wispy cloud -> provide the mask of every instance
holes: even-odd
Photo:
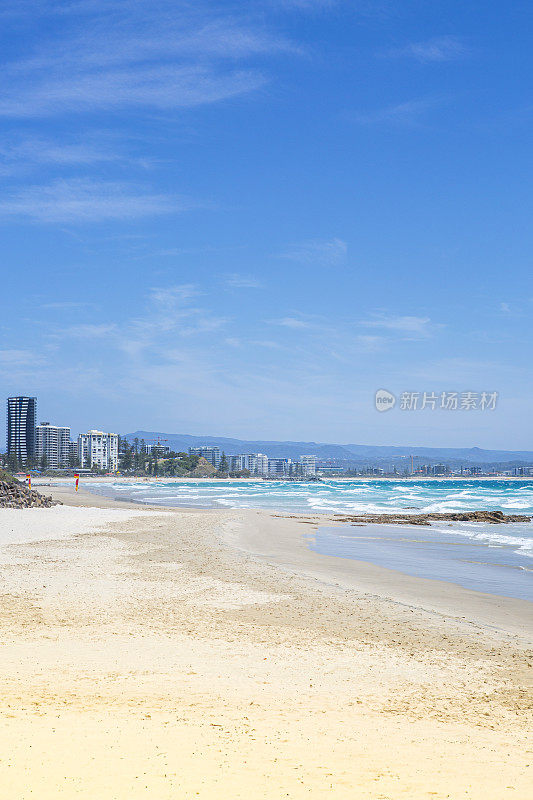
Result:
[[[433,323],[429,317],[390,315],[392,316],[381,315],[371,319],[361,321],[359,324],[365,327],[378,328],[400,334],[404,337],[413,338],[424,338],[430,336],[438,326]]]
[[[355,344],[358,349],[364,352],[377,352],[383,349],[387,341],[386,337],[373,335],[363,335],[365,334],[355,336]]]
[[[188,301],[198,296],[200,293],[199,289],[193,284],[182,284],[180,285],[165,287],[156,287],[151,289],[149,293],[149,302],[156,308],[159,313],[167,313],[175,311]]]
[[[96,69],[93,75],[84,73],[55,79],[49,78],[33,83],[30,76],[24,83],[28,88],[12,94],[4,93],[4,99],[0,101],[0,115],[12,117],[31,117],[55,114],[59,111],[84,111],[108,110],[142,105],[162,110],[213,103],[258,89],[266,82],[259,73],[244,70],[218,74],[207,66],[157,66],[148,68],[132,68],[122,71],[111,70],[102,72]]]
[[[102,323],[100,324],[79,324],[63,329],[62,334],[68,336],[79,339],[96,339],[107,338],[111,335],[115,334],[117,330],[117,326],[114,324]]]
[[[402,47],[390,49],[384,54],[389,57],[410,57],[422,62],[442,62],[454,60],[463,57],[469,53],[469,49],[459,37],[450,35],[446,36],[436,37],[423,41],[410,43]]]
[[[372,112],[356,114],[354,118],[358,123],[371,125],[373,124],[388,123],[409,126],[413,126],[419,123],[420,119],[428,110],[437,105],[439,101],[432,99],[414,99],[400,103],[390,105]]]
[[[347,254],[347,243],[339,238],[334,238],[330,239],[324,239],[310,240],[290,245],[283,251],[278,257],[304,264],[321,264],[327,266],[335,266],[343,262]]]
[[[107,148],[80,141],[74,142],[64,141],[60,143],[48,139],[34,137],[36,138],[25,138],[18,141],[5,141],[0,144],[0,160],[8,166],[15,163],[48,164],[61,166],[82,165],[90,165],[102,162],[115,162],[117,158],[117,153]]]
[[[40,305],[40,308],[46,310],[71,310],[78,309],[90,306],[91,304],[86,302],[78,301],[57,301],[59,302],[44,303]]]
[[[191,284],[151,288],[146,300],[146,307],[144,313],[131,317],[119,325],[113,321],[87,322],[55,328],[50,332],[50,340],[56,345],[59,341],[77,342],[90,341],[97,347],[105,346],[111,352],[119,353],[133,363],[153,359],[157,362],[172,360],[178,341],[184,341],[220,330],[226,323],[226,319],[213,313],[205,307],[195,305],[193,301],[201,294],[197,287]]]
[[[24,187],[6,194],[0,202],[0,217],[14,217],[29,218],[40,223],[91,223],[115,220],[130,220],[150,216],[174,213],[186,210],[194,205],[190,200],[145,192],[123,183],[84,179],[57,180],[51,184]]]
[[[69,112],[112,110],[137,106],[166,110],[217,102],[258,89],[268,80],[258,66],[237,67],[236,62],[248,61],[279,53],[298,53],[299,47],[261,25],[235,15],[217,13],[198,6],[164,0],[156,5],[145,0],[129,3],[111,3],[103,1],[85,5],[85,17],[71,12],[68,26],[63,20],[52,21],[36,51],[27,58],[4,65],[0,114],[13,117],[32,117]]]
[[[20,366],[25,367],[30,366],[34,366],[45,363],[42,355],[37,354],[29,350],[23,349],[2,349],[0,352],[0,366],[16,368]]]
[[[258,279],[250,275],[246,275],[237,273],[233,273],[226,276],[225,282],[228,287],[238,289],[261,288],[262,284]]]
[[[121,348],[131,355],[137,355],[142,351],[157,345],[162,345],[169,336],[172,341],[176,336],[189,337],[218,330],[225,325],[226,319],[201,306],[192,305],[192,301],[202,294],[194,284],[182,284],[180,285],[153,288],[149,293],[147,312],[143,315],[132,319],[121,332]]]
[[[279,319],[271,320],[272,324],[296,330],[308,329],[312,328],[312,323],[304,319],[298,317],[288,316]]]

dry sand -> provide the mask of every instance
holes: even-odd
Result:
[[[324,558],[307,550],[301,536],[312,534],[313,525],[254,511],[172,511],[155,515],[148,509],[124,520],[107,519],[102,530],[69,538],[13,544],[0,548],[0,631],[3,655],[0,666],[0,788],[1,800],[64,798],[119,800],[187,798],[364,798],[368,800],[435,798],[520,799],[533,798],[530,679],[532,668],[529,603],[499,599],[353,562]],[[56,491],[80,506],[119,507],[111,501],[62,488]],[[64,509],[74,525],[81,511]]]

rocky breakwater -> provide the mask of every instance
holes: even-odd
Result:
[[[26,508],[41,507],[48,508],[61,503],[52,499],[52,497],[45,496],[35,491],[30,489],[14,479],[6,473],[0,473],[0,508]]]

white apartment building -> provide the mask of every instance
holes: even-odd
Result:
[[[53,469],[57,469],[69,466],[70,446],[70,427],[61,427],[52,425],[48,422],[41,422],[35,429],[35,455],[38,467],[44,465],[48,468]]]
[[[257,467],[257,475],[261,475],[263,476],[268,475],[268,456],[261,453],[256,453]]]
[[[115,472],[118,468],[118,435],[114,433],[106,433],[96,430],[91,430],[86,433],[78,435],[78,456],[80,468],[92,469],[94,467],[110,472]]]
[[[312,476],[316,475],[316,460],[317,460],[315,455],[302,455],[299,460],[302,467],[302,473],[304,477]]]
[[[245,470],[249,471],[251,475],[264,475],[268,474],[268,456],[258,453],[250,453],[248,454],[241,454],[228,456],[227,459],[230,472],[239,472]]]

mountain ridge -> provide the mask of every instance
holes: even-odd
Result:
[[[144,439],[148,444],[160,440],[162,444],[168,444],[172,450],[186,450],[190,447],[206,445],[217,446],[229,456],[245,452],[262,452],[271,457],[299,458],[300,455],[315,454],[321,460],[329,460],[333,459],[354,464],[377,463],[381,461],[394,462],[403,462],[412,455],[418,461],[425,459],[468,464],[527,463],[533,463],[533,451],[491,450],[477,447],[461,448],[415,447],[379,445],[342,444],[298,441],[250,440],[205,435],[175,434],[162,432],[137,430],[124,436],[131,443],[135,438]]]

